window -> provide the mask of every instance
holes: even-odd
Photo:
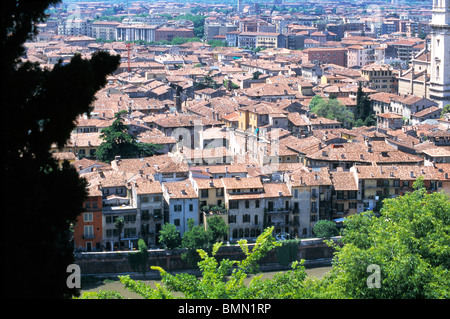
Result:
[[[141,202],[146,203],[150,202],[149,201],[149,196],[141,196]]]
[[[259,208],[260,206],[260,201],[258,198],[255,202],[255,208]]]
[[[229,200],[229,208],[232,209],[239,209],[239,201],[235,200],[231,200],[230,202]]]
[[[84,226],[84,238],[92,238],[94,237],[93,230],[93,226],[91,225],[86,225],[88,226]]]
[[[207,198],[209,195],[208,189],[201,189],[200,192],[200,196],[203,198]]]
[[[180,219],[174,219],[174,225],[176,226],[180,226]]]
[[[193,210],[193,204],[189,204],[189,211],[192,212]]]
[[[250,214],[244,214],[243,217],[243,221],[244,223],[249,222],[250,222]]]
[[[229,223],[236,223],[236,215],[229,215],[228,220]]]
[[[92,222],[93,220],[93,214],[91,213],[84,213],[83,216],[83,221],[86,222]]]
[[[141,213],[141,220],[148,220],[149,218],[149,210],[142,210]]]
[[[178,205],[174,205],[174,212],[181,212],[182,210],[182,205],[176,204]]]
[[[246,200],[245,203],[245,208],[249,208],[250,204],[249,205],[249,200]]]

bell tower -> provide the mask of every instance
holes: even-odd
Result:
[[[431,62],[429,96],[430,98],[438,103],[441,108],[445,105],[450,103],[450,0],[433,0],[431,30]]]

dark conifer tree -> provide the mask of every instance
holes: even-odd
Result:
[[[89,61],[76,54],[68,64],[57,63],[51,71],[43,68],[36,63],[24,62],[22,58],[25,54],[24,43],[38,33],[36,25],[46,19],[45,10],[51,5],[57,4],[60,0],[2,0],[0,13],[1,75],[2,139],[2,155],[3,165],[1,170],[3,227],[1,233],[2,263],[6,296],[14,298],[67,298],[77,293],[65,284],[68,277],[67,266],[74,262],[70,228],[83,209],[83,203],[86,197],[86,181],[80,178],[74,168],[66,162],[61,168],[50,153],[50,147],[54,144],[63,147],[75,126],[74,122],[78,115],[90,112],[95,93],[106,84],[106,76],[114,71],[120,63],[120,57],[101,52],[95,53]]]

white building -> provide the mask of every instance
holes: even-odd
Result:
[[[431,65],[430,94],[430,98],[438,102],[440,107],[450,103],[450,0],[433,0],[432,16],[431,29],[432,29],[431,36]]]

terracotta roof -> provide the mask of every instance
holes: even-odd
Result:
[[[233,177],[235,178],[224,178],[222,179],[224,186],[228,189],[242,189],[259,188],[263,188],[263,185],[259,177],[246,177],[242,178],[238,177]]]
[[[180,199],[187,198],[198,198],[198,196],[190,182],[186,180],[186,181],[175,182],[171,182],[163,183],[163,186],[170,198]]]

